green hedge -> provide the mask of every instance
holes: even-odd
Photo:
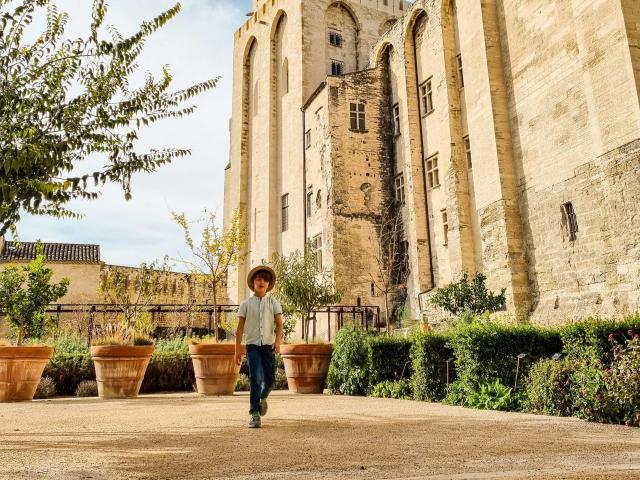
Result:
[[[563,353],[568,358],[576,360],[586,360],[605,359],[605,354],[610,348],[610,334],[615,341],[622,343],[631,337],[633,332],[640,333],[640,314],[620,321],[597,319],[591,319],[565,326],[560,329],[563,346]]]
[[[518,381],[522,385],[532,364],[542,358],[547,358],[561,351],[562,345],[558,330],[537,328],[529,325],[502,325],[487,323],[460,326],[448,334],[447,346],[453,350],[457,379],[450,387],[446,399],[448,403],[458,404],[463,403],[468,395],[479,392],[481,385],[493,382],[498,378],[503,385],[514,385],[516,373],[517,355],[527,354],[520,362]]]
[[[350,326],[341,329],[335,337],[332,356],[327,378],[327,387],[331,393],[346,395],[365,395],[369,388],[370,371],[369,366],[369,346],[366,333]]]
[[[410,378],[412,370],[410,352],[411,348],[411,344],[409,340],[402,337],[376,336],[367,336],[368,348],[368,366],[370,374],[368,390],[377,384],[386,381],[395,381]]]
[[[182,337],[172,339],[160,340],[156,343],[156,348],[148,365],[141,388],[141,393],[149,393],[167,391],[192,391],[195,380],[195,375],[188,350],[188,340]]]
[[[453,357],[453,351],[447,347],[447,335],[430,333],[426,334],[416,331],[411,336],[411,346],[410,353],[413,373],[411,379],[414,399],[425,401],[440,401],[445,397],[447,384],[447,360]],[[449,381],[453,381],[455,377],[455,371],[453,362],[449,362]]]
[[[410,341],[401,337],[377,336],[349,326],[339,331],[334,342],[333,352],[327,380],[328,389],[333,393],[347,395],[365,395],[370,394],[374,386],[379,383],[387,381],[392,382],[409,378],[411,374]]]

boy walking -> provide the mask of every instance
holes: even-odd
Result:
[[[240,365],[242,360],[241,342],[244,334],[245,338],[247,360],[250,374],[250,415],[249,428],[259,428],[261,424],[261,417],[266,415],[268,407],[267,398],[274,386],[276,369],[275,362],[275,353],[279,353],[283,330],[282,321],[282,309],[279,303],[267,294],[275,286],[276,280],[275,272],[269,266],[259,266],[252,269],[247,276],[248,287],[255,293],[240,305],[238,313],[239,322],[236,333],[235,356],[236,364]]]

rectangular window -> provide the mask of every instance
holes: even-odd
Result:
[[[456,55],[457,63],[458,79],[458,83],[459,89],[463,89],[464,87],[464,81],[463,70],[461,54]]]
[[[436,154],[426,160],[426,166],[428,185],[429,188],[435,188],[440,185],[438,167],[438,159]]]
[[[336,75],[340,75],[344,74],[344,63],[340,61],[336,60],[331,60],[331,75],[335,76]]]
[[[309,149],[311,145],[311,131],[310,129],[305,132],[305,149]]]
[[[443,245],[446,246],[448,245],[448,220],[447,213],[446,209],[442,209],[444,210],[441,210],[442,219],[443,231]]]
[[[470,142],[469,136],[468,135],[464,137],[463,136],[465,151],[468,167],[470,169],[472,169],[472,160]]]
[[[366,131],[365,114],[365,103],[350,103],[350,122],[351,130],[358,131]]]
[[[421,95],[423,114],[424,115],[431,113],[434,109],[433,104],[432,79],[430,78],[424,82],[421,87]]]
[[[342,34],[336,31],[330,31],[329,34],[329,41],[330,45],[341,48],[343,43],[343,39]]]
[[[317,271],[322,269],[322,236],[321,234],[312,238],[312,250],[315,257]]]
[[[404,204],[405,202],[405,196],[404,181],[403,174],[401,173],[395,177],[395,198],[399,203]]]
[[[312,213],[312,202],[313,194],[312,187],[310,186],[307,191],[306,198],[306,215],[307,217],[311,217]]]
[[[288,229],[288,208],[289,210],[288,194],[284,194],[281,198],[281,202],[282,224],[282,232],[286,232]]]
[[[393,107],[394,127],[394,133],[396,136],[400,135],[400,113],[399,104],[395,104]]]
[[[569,237],[569,241],[575,241],[577,237],[578,227],[577,220],[573,206],[571,202],[568,202],[562,205],[563,210],[568,229]]]

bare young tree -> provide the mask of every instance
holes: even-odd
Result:
[[[383,208],[376,225],[376,237],[374,257],[376,266],[375,271],[370,273],[371,281],[374,285],[384,296],[384,308],[387,326],[387,332],[390,332],[390,317],[391,313],[390,306],[391,300],[405,284],[408,272],[407,252],[406,243],[403,239],[403,224],[401,212],[393,203],[387,203]]]
[[[204,282],[211,291],[214,311],[214,336],[218,338],[219,315],[217,310],[220,288],[224,288],[230,267],[236,267],[246,254],[246,233],[241,212],[237,209],[232,218],[229,228],[223,228],[218,225],[215,212],[205,210],[203,217],[194,222],[203,225],[199,242],[194,241],[191,231],[191,225],[183,212],[179,214],[172,212],[173,217],[183,230],[186,244],[192,255],[192,259],[176,259],[188,268],[195,282]]]

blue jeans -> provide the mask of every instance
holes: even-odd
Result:
[[[267,398],[274,386],[276,370],[273,345],[264,345],[262,346],[250,344],[245,345],[250,376],[250,414],[260,411],[260,400]]]

